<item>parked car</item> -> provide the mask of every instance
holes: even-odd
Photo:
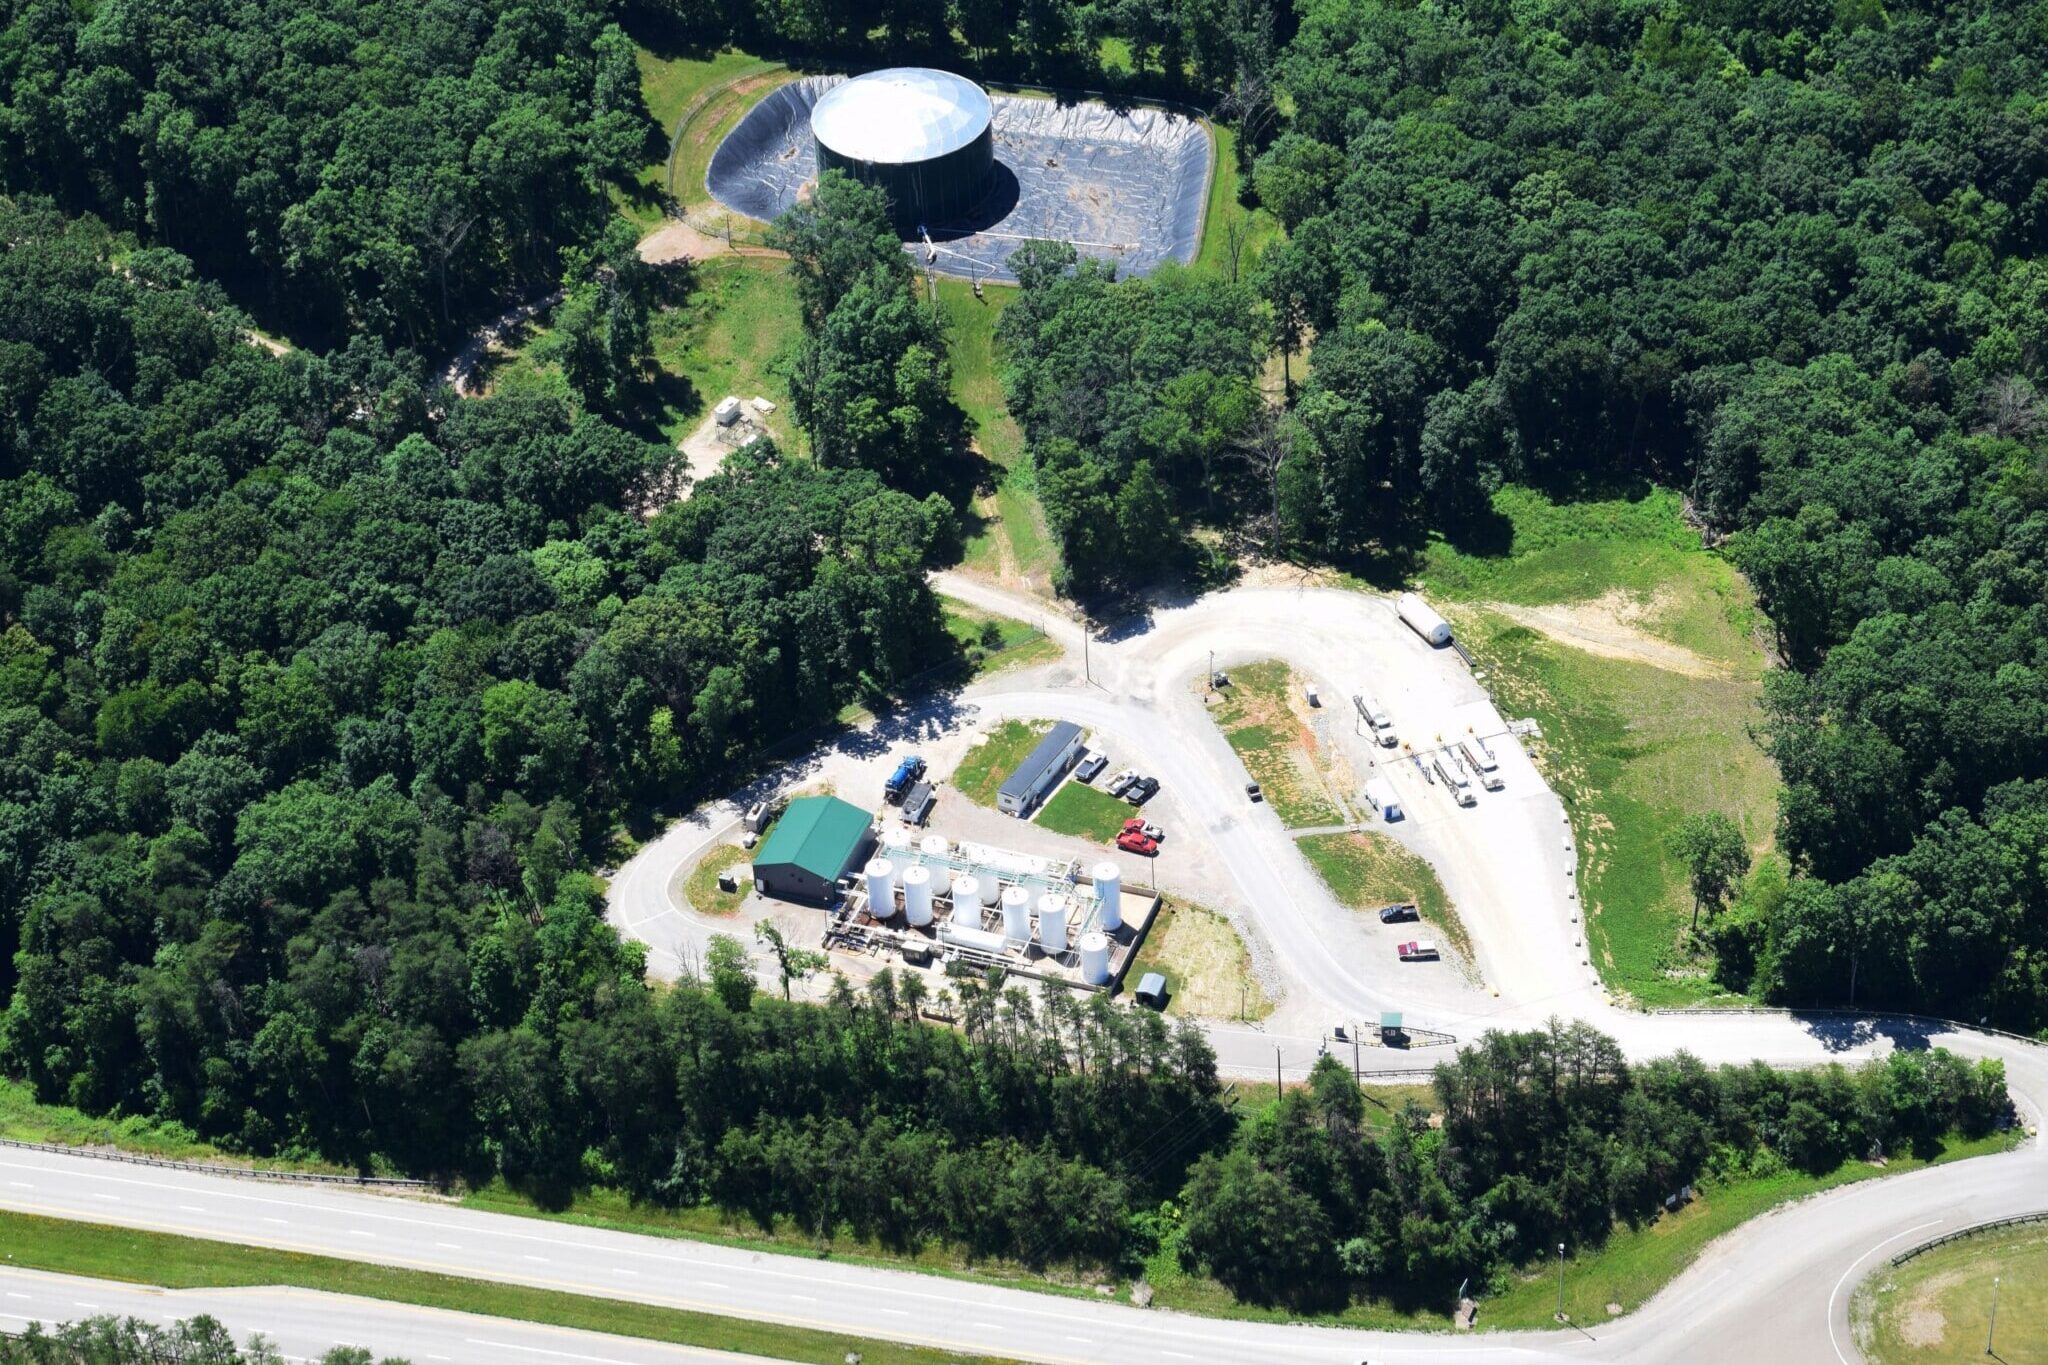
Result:
[[[1379,910],[1379,917],[1382,923],[1391,924],[1419,920],[1419,908],[1411,903],[1389,904]]]
[[[1141,817],[1133,817],[1124,822],[1122,829],[1126,832],[1135,830],[1156,841],[1164,841],[1164,831],[1161,826],[1146,821]]]
[[[1106,785],[1105,789],[1110,796],[1121,796],[1139,778],[1135,769],[1126,768],[1112,777]]]
[[[1090,751],[1084,757],[1075,770],[1075,779],[1083,783],[1091,783],[1106,768],[1107,756],[1097,751]]]
[[[1140,831],[1127,830],[1117,835],[1116,846],[1123,851],[1149,856],[1156,854],[1159,846],[1157,842]]]
[[[1321,704],[1318,689],[1314,683],[1310,682],[1303,685],[1304,696],[1307,703],[1311,708],[1319,708]]]
[[[1159,790],[1160,782],[1155,778],[1147,776],[1140,778],[1125,791],[1124,798],[1133,805],[1141,805]]]
[[[1437,946],[1433,941],[1419,940],[1399,945],[1397,949],[1398,959],[1405,962],[1412,961],[1430,961],[1437,960],[1439,956]]]
[[[1262,789],[1256,781],[1245,783],[1245,791],[1250,801],[1256,803],[1263,800]]]

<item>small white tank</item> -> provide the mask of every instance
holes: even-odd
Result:
[[[1022,887],[1012,886],[1003,890],[1000,895],[1004,937],[1011,943],[1020,947],[1029,941],[1031,934],[1031,919],[1028,893]]]
[[[919,842],[919,850],[926,863],[941,867],[946,863],[949,851],[949,843],[943,835],[928,835]]]
[[[1042,948],[1047,954],[1056,956],[1067,948],[1069,914],[1066,899],[1062,896],[1050,893],[1041,896],[1038,905],[1037,937]]]
[[[1120,868],[1114,862],[1104,861],[1094,866],[1091,876],[1098,901],[1098,917],[1097,928],[1110,934],[1121,928],[1123,922],[1120,911]]]
[[[912,840],[909,830],[899,827],[893,827],[883,832],[880,842],[893,858],[900,854],[905,853],[910,849]]]
[[[901,881],[903,891],[905,919],[912,927],[925,927],[933,920],[932,903],[933,894],[932,873],[925,866],[913,866],[904,871]]]
[[[887,920],[895,914],[896,869],[893,862],[886,858],[877,857],[870,860],[863,869],[869,901],[869,912],[876,920]]]
[[[980,902],[980,888],[978,880],[971,875],[963,873],[954,876],[951,883],[951,895],[955,915],[970,916]],[[976,919],[968,918],[963,922],[974,923]]]
[[[995,906],[1003,889],[1002,881],[997,873],[991,869],[981,868],[976,871],[975,875],[980,887],[980,894],[982,905],[991,907]]]
[[[1106,935],[1097,931],[1090,931],[1081,935],[1077,945],[1081,963],[1081,971],[1084,982],[1091,985],[1105,985],[1109,979],[1109,941]]]

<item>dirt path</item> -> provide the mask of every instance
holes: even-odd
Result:
[[[667,264],[682,260],[702,260],[725,254],[768,259],[784,259],[787,254],[764,247],[730,244],[723,237],[703,232],[684,220],[671,219],[642,239],[637,248],[643,261],[656,265]]]
[[[1588,601],[1533,607],[1497,602],[1479,604],[1560,643],[1603,657],[1640,663],[1693,678],[1720,678],[1729,676],[1728,668],[1683,647],[1654,637],[1635,624],[1656,610],[1658,600],[1645,601],[1619,590]]]

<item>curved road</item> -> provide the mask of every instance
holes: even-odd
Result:
[[[843,739],[763,780],[760,790],[820,779],[869,790],[904,751],[964,749],[966,729],[1000,716],[1075,718],[1143,757],[1181,811],[1175,837],[1213,848],[1290,994],[1270,1029],[1217,1024],[1208,1031],[1226,1071],[1269,1076],[1277,1047],[1295,1075],[1312,1063],[1324,1020],[1355,1019],[1383,1004],[1461,1036],[1559,1015],[1592,1021],[1639,1058],[1687,1048],[1706,1060],[1806,1062],[1936,1044],[2005,1061],[2014,1097],[2031,1122],[2048,1102],[2048,1051],[2013,1039],[1881,1019],[1805,1021],[1777,1015],[1658,1018],[1616,1008],[1602,994],[1579,945],[1569,832],[1558,802],[1455,658],[1423,647],[1376,597],[1320,590],[1241,589],[1158,612],[1119,639],[1090,641],[1091,683],[1067,664],[997,676]],[[883,1269],[568,1226],[348,1190],[287,1187],[28,1151],[0,1150],[0,1207],[411,1267],[1037,1361],[1396,1362],[1424,1360],[1854,1362],[1845,1316],[1848,1291],[1878,1258],[1920,1236],[2048,1206],[2048,1154],[2032,1142],[2013,1153],[1846,1188],[1750,1222],[1716,1243],[1690,1270],[1633,1315],[1583,1331],[1439,1337],[1207,1319]],[[1204,713],[1196,684],[1213,646],[1219,667],[1277,655],[1320,684],[1341,716],[1354,682],[1369,681],[1418,747],[1467,731],[1491,735],[1508,787],[1461,811],[1401,763],[1384,769],[1411,805],[1411,820],[1389,830],[1436,865],[1478,944],[1477,983],[1450,970],[1397,968],[1380,927],[1334,904],[1270,809],[1242,800],[1243,769]],[[213,1291],[186,1297],[234,1326],[321,1348],[353,1312],[360,1344],[426,1359],[562,1359],[630,1364],[701,1357],[619,1338],[527,1328],[387,1305],[340,1310],[322,1295]],[[738,806],[723,801],[694,814],[645,847],[612,881],[610,914],[623,931],[650,942],[652,970],[674,976],[713,929],[673,900],[669,884],[732,825]],[[120,1290],[0,1269],[0,1313],[66,1319]],[[1039,604],[948,575],[938,586],[973,605],[1040,622],[1078,657],[1080,631]],[[1384,754],[1334,725],[1328,737],[1359,772]],[[1385,1054],[1385,1065],[1425,1072],[1437,1058],[1426,1051]]]

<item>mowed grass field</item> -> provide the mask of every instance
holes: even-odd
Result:
[[[1125,974],[1125,985],[1133,990],[1146,972],[1161,972],[1168,984],[1167,1014],[1223,1019],[1261,1020],[1271,1014],[1273,1007],[1252,971],[1250,955],[1236,929],[1224,915],[1203,906],[1168,901],[1156,915],[1138,955]]]
[[[701,914],[724,916],[735,914],[751,891],[751,851],[736,844],[718,844],[707,850],[687,874],[683,889],[684,901]],[[738,869],[738,891],[722,892],[717,884],[719,874],[729,869]]]
[[[1296,844],[1341,904],[1363,911],[1373,911],[1391,903],[1406,902],[1416,904],[1423,918],[1417,932],[1424,937],[1434,935],[1469,963],[1473,959],[1470,939],[1455,908],[1429,863],[1383,833],[1361,832],[1306,836]]]
[[[435,1273],[0,1211],[0,1241],[17,1267],[172,1288],[288,1286],[799,1362],[833,1365],[858,1357],[866,1365],[928,1365],[991,1360],[880,1340]]]
[[[1057,659],[1062,652],[1056,642],[1032,625],[1014,619],[983,612],[952,599],[940,597],[946,628],[960,646],[971,670],[977,675]]]
[[[1937,1365],[1991,1357],[1983,1355],[1990,1331],[1993,1280],[1998,1278],[1996,1331],[1991,1343],[2004,1365],[2041,1365],[2048,1360],[2048,1223],[2030,1223],[1978,1234],[1924,1253],[1895,1268],[1883,1262],[1858,1287],[1849,1310],[1856,1342],[1871,1365]]]
[[[1296,708],[1300,682],[1284,662],[1263,661],[1230,670],[1231,686],[1218,690],[1209,712],[1262,791],[1264,799],[1287,826],[1294,828],[1339,824],[1346,818],[1321,775],[1313,733]]]
[[[703,180],[712,154],[732,125],[767,91],[795,76],[780,64],[731,49],[704,57],[662,57],[642,48],[637,55],[643,101],[660,130],[661,156],[642,169],[636,179],[636,194],[621,203],[621,211],[645,228],[657,226],[663,217],[661,202],[672,180],[667,151],[685,117],[690,123],[676,149],[673,183],[676,200],[686,208],[708,202]]]
[[[1140,813],[1132,806],[1093,787],[1070,779],[1062,785],[1038,811],[1034,817],[1037,824],[1056,832],[1103,843],[1113,840],[1121,830],[1125,821]],[[1109,773],[1106,769],[1098,781],[1105,780]]]
[[[1683,867],[1667,849],[1668,832],[1689,813],[1719,810],[1737,820],[1758,856],[1770,850],[1779,781],[1774,767],[1749,736],[1758,720],[1765,657],[1757,637],[1763,622],[1746,585],[1724,557],[1704,549],[1680,517],[1678,495],[1662,489],[1637,498],[1559,504],[1525,488],[1498,494],[1494,505],[1513,533],[1505,553],[1477,555],[1434,544],[1418,586],[1444,609],[1477,659],[1505,716],[1534,716],[1544,733],[1531,747],[1571,814],[1581,855],[1580,881],[1593,957],[1610,987],[1645,1005],[1672,1005],[1728,996],[1711,978],[1711,959],[1685,935],[1692,908]]]
[[[970,747],[953,774],[952,785],[964,796],[980,805],[994,809],[1001,785],[1050,729],[1050,724],[1007,720],[991,728],[980,742]]]

